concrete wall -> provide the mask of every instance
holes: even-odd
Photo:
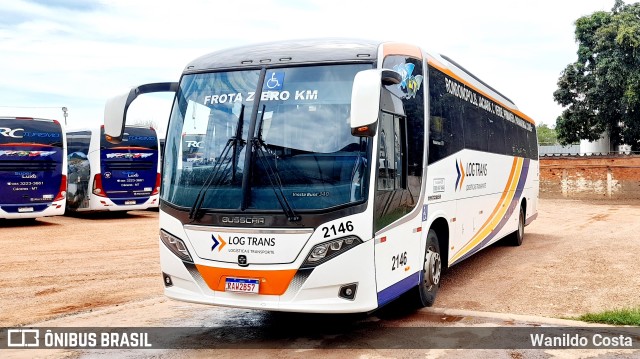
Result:
[[[593,156],[540,157],[540,196],[548,198],[559,198],[606,199],[610,198],[617,199],[640,199],[640,155],[631,156]]]
[[[580,154],[580,145],[572,145],[562,146],[558,144],[556,145],[539,145],[539,155],[542,156],[549,154],[573,154],[575,155]]]

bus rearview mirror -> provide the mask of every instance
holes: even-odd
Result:
[[[359,72],[355,76],[352,90],[350,123],[353,136],[370,137],[375,134],[380,108],[381,86],[386,85],[399,84],[402,80],[402,76],[396,71],[385,69],[372,69]]]
[[[108,99],[105,105],[104,116],[104,131],[106,139],[110,142],[115,143],[119,143],[122,141],[126,119],[126,111],[130,102],[128,100],[131,94],[134,90],[132,89],[131,91]]]
[[[106,139],[112,143],[119,143],[122,141],[126,122],[127,111],[130,105],[139,95],[158,92],[178,92],[178,82],[166,82],[164,83],[155,83],[147,84],[132,88],[130,91],[113,97],[106,101],[104,115],[104,131]]]

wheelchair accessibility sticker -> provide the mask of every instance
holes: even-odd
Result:
[[[283,72],[270,72],[272,73],[267,73],[265,80],[264,87],[263,89],[270,90],[270,91],[277,90],[281,90],[283,86],[285,73]]]

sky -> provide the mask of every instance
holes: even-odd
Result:
[[[597,11],[610,11],[615,0],[496,0],[474,1],[397,0],[388,2],[349,0],[264,0],[257,1],[187,0],[176,1],[124,0],[103,1],[81,0],[0,0],[0,115],[53,118],[64,122],[62,107],[67,107],[67,128],[101,125],[105,100],[138,85],[154,82],[177,81],[187,63],[202,55],[227,48],[277,40],[326,37],[343,37],[405,42],[420,46],[429,53],[445,54],[515,102],[519,109],[537,122],[553,126],[562,109],[552,98],[562,69],[577,59],[574,32],[574,20]],[[160,96],[144,96],[133,102],[127,123],[154,121],[164,138],[172,98],[167,94]]]

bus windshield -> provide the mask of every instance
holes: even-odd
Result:
[[[283,210],[275,193],[281,191],[294,210],[319,210],[362,202],[367,196],[367,172],[371,153],[369,139],[352,136],[349,119],[352,82],[356,73],[373,66],[365,64],[350,64],[283,68],[267,70],[261,84],[259,70],[232,71],[186,75],[182,79],[171,117],[165,152],[163,200],[181,207],[191,207],[201,191],[207,192],[201,208],[215,210],[232,210],[241,208],[244,200],[249,210]],[[248,169],[248,190],[243,191],[243,177]],[[252,118],[255,101],[259,101],[257,115]],[[254,136],[248,136],[252,121],[255,129]],[[253,148],[249,155],[249,161],[245,162],[248,148]],[[248,144],[250,137],[257,139]],[[250,168],[245,168],[245,163],[250,163]]]
[[[63,173],[63,158],[64,154],[62,129],[60,124],[55,121],[45,120],[10,118],[0,118],[0,182],[6,189],[0,199],[0,205],[36,204],[50,202],[54,200],[60,189]],[[17,211],[18,207],[2,207],[6,211]]]

